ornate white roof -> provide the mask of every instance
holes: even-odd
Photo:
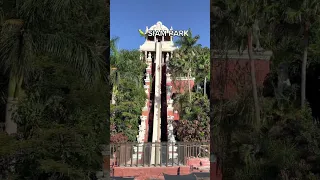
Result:
[[[161,23],[163,22],[158,21],[157,23],[149,28],[148,27],[147,25],[146,29],[146,33],[150,30],[165,30],[169,31],[169,30],[166,26]],[[172,30],[172,27],[169,29]]]
[[[169,41],[163,41],[161,42],[162,46],[162,51],[167,52],[175,51],[174,50],[178,48],[174,46],[174,42],[171,40]],[[150,41],[146,39],[146,40],[143,45],[140,46],[140,50],[143,51],[155,51],[155,45],[156,41]],[[145,33],[147,34],[149,30],[164,30],[168,31],[169,29],[167,27],[162,24],[162,22],[158,21],[157,23],[149,28],[147,25]],[[172,30],[172,26],[170,29],[171,30]]]

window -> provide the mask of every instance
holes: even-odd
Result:
[[[147,36],[147,40],[150,41],[154,41],[154,37],[152,36]]]
[[[167,35],[164,37],[164,41],[170,41],[171,39],[169,35]]]

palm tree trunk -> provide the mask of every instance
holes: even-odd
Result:
[[[217,173],[217,171],[222,164],[219,160],[220,159],[219,156],[216,156],[218,151],[217,147],[219,147],[218,144],[217,140],[216,142],[217,137],[214,136],[215,132],[214,134],[215,129],[214,122],[214,81],[213,83],[214,75],[214,61],[212,52],[211,51],[210,68],[210,86],[209,90],[210,98],[210,171],[212,171],[212,173],[210,173],[210,179],[214,179],[216,177]],[[211,42],[210,44],[212,45],[213,43]]]
[[[116,99],[115,101],[116,95],[116,87],[117,86],[113,85],[112,92],[112,97],[111,104],[114,104],[112,105],[116,104]]]
[[[116,99],[118,91],[118,87],[117,85],[119,84],[120,78],[120,74],[119,72],[115,72],[116,74],[115,80],[113,85],[112,88],[112,95],[111,104],[114,104],[112,105],[116,104]]]
[[[8,134],[12,134],[17,133],[17,125],[14,121],[12,116],[14,111],[15,111],[18,99],[20,95],[20,92],[23,79],[21,75],[20,79],[10,73],[8,89],[8,95],[6,107],[5,126],[5,130]]]
[[[191,86],[190,81],[191,77],[190,73],[191,75],[190,71],[191,73],[191,69],[189,69],[188,76],[188,87],[189,97],[189,101],[190,103],[192,99],[191,98]]]
[[[308,51],[306,46],[304,49],[302,64],[301,71],[301,107],[304,107],[306,100],[306,71],[307,61],[307,57]]]
[[[206,96],[206,86],[207,80],[205,75],[204,86],[204,96]]]
[[[250,63],[251,78],[252,88],[253,97],[254,101],[255,115],[256,122],[257,122],[259,126],[260,122],[260,108],[259,103],[257,90],[256,75],[255,65],[255,61],[252,56],[253,56],[252,45],[252,30],[251,28],[248,32],[247,36],[248,44],[248,52]]]
[[[304,39],[304,50],[302,62],[301,73],[301,107],[302,109],[305,105],[306,99],[306,77],[307,65],[308,47],[308,37],[309,25],[307,22],[305,26]]]

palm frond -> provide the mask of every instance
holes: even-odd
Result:
[[[105,65],[106,62],[102,59],[100,55],[96,52],[94,47],[90,47],[89,45],[85,43],[80,40],[76,39],[71,35],[64,33],[58,33],[54,34],[33,34],[32,39],[33,37],[33,42],[34,48],[37,53],[48,53],[54,57],[68,61],[72,65],[84,76],[87,80],[92,81],[97,78],[101,75],[101,71]]]
[[[117,43],[119,42],[119,37],[115,37],[111,39],[110,42],[111,59],[111,66],[117,66],[119,62],[120,55],[117,47]]]
[[[32,40],[30,36],[22,31],[23,21],[16,19],[8,20],[3,24],[0,35],[1,39],[0,40],[0,65],[4,70],[6,72],[10,71],[14,74],[18,76],[24,76],[29,69],[30,65],[28,59],[30,59],[32,55],[32,43],[31,45]]]
[[[2,8],[0,8],[0,28],[1,26],[4,22],[5,18],[4,12]]]
[[[84,1],[70,0],[45,1],[41,0],[26,0],[24,1],[18,1],[17,5],[18,13],[19,17],[23,17],[26,20],[27,24],[33,24],[37,23],[42,20],[60,20],[69,17],[70,13],[81,12],[81,11],[85,6]]]

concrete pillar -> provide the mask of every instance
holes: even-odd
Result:
[[[157,144],[159,146],[160,141],[161,133],[161,110],[160,112],[161,106],[161,73],[162,75],[161,68],[161,54],[162,56],[161,42],[156,42],[156,46],[155,69],[155,84],[154,82],[155,90],[154,110],[153,123],[153,127],[152,142]],[[161,150],[160,152],[160,147],[155,147],[155,145],[152,149],[151,160],[151,164],[157,165],[160,164],[160,156]]]

